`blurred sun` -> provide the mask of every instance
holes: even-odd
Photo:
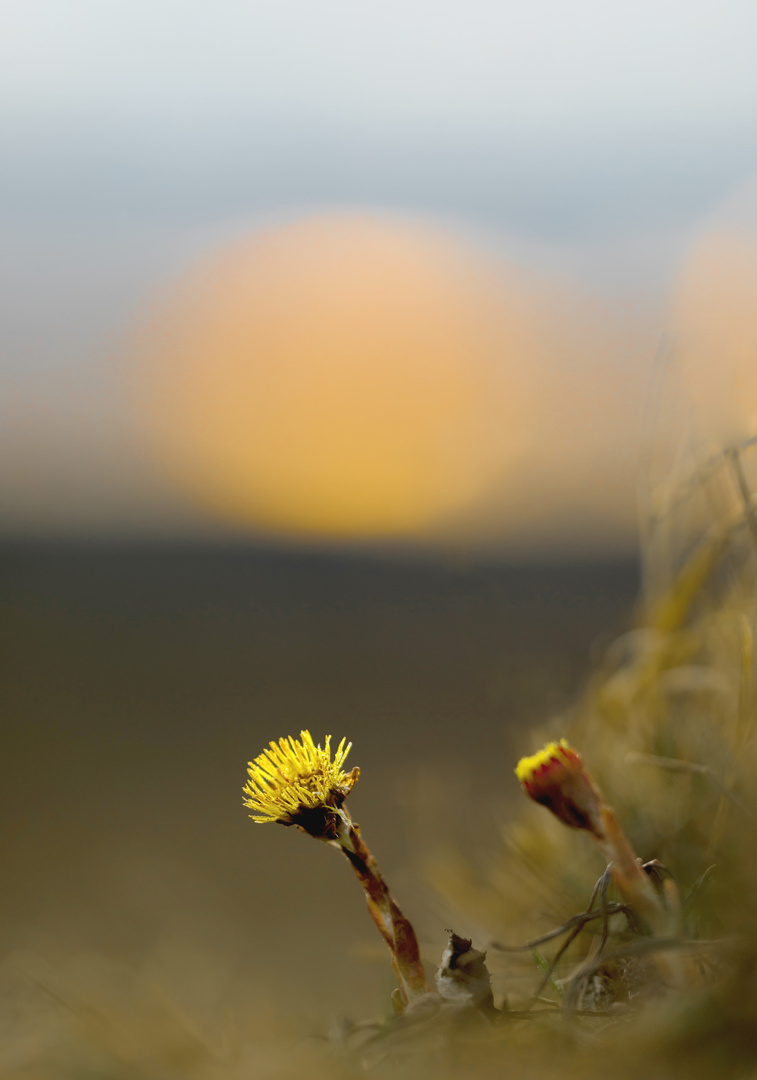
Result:
[[[208,509],[226,519],[274,534],[330,538],[415,537],[427,535],[478,503],[512,467],[526,445],[529,371],[537,353],[527,301],[495,261],[440,229],[361,214],[320,215],[267,229],[225,247],[192,268],[156,304],[140,351],[138,400],[160,460],[178,483]]]

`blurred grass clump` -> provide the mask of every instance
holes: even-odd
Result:
[[[0,971],[3,1030],[0,1040],[0,1077],[23,1080],[40,1077],[188,1078],[387,1075],[499,1077],[675,1076],[718,1077],[757,1075],[757,865],[752,853],[757,849],[757,707],[754,630],[757,617],[757,451],[750,443],[692,464],[692,455],[681,455],[648,494],[644,538],[644,584],[634,628],[611,645],[569,713],[554,718],[519,748],[529,754],[542,739],[567,738],[577,747],[640,858],[651,863],[650,880],[674,881],[678,934],[662,942],[641,933],[613,886],[599,848],[526,799],[503,825],[497,848],[475,858],[450,844],[425,860],[431,883],[460,916],[460,928],[474,935],[473,943],[451,934],[434,992],[398,1015],[340,1023],[314,1036],[310,1020],[270,1005],[263,985],[229,1017],[183,1004],[180,991],[162,986],[151,971],[111,964],[101,956],[69,970],[40,968],[38,957],[12,957]],[[652,962],[659,953],[679,955],[686,978],[674,986]],[[489,992],[484,949],[495,995],[481,1008],[463,992],[477,980]],[[453,980],[458,1001],[444,998],[444,979]],[[291,971],[294,999],[298,975]]]
[[[681,907],[681,934],[674,951],[688,955],[692,977],[675,993],[658,986],[641,956],[649,942],[632,942],[622,913],[601,918],[594,897],[594,918],[577,927],[570,918],[588,910],[593,888],[603,869],[600,855],[581,833],[569,831],[539,807],[530,804],[502,828],[500,848],[477,866],[457,855],[435,859],[431,869],[435,884],[496,947],[490,951],[497,983],[507,992],[510,1011],[528,1008],[532,1031],[561,1049],[555,1075],[573,1067],[584,1075],[611,1067],[615,1075],[757,1075],[757,934],[754,927],[757,910],[757,810],[754,799],[757,765],[754,629],[757,616],[757,520],[754,441],[690,466],[686,477],[672,469],[649,495],[645,522],[644,587],[634,628],[612,644],[569,714],[554,718],[543,735],[554,739],[566,734],[579,749],[642,860],[659,860],[676,881]],[[535,941],[567,922],[566,931],[536,946]],[[532,950],[514,950],[517,940],[534,944]]]

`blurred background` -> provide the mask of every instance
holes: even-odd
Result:
[[[261,1025],[273,1001],[321,1018],[381,1009],[392,980],[349,872],[332,853],[291,831],[253,826],[240,803],[246,763],[272,739],[305,728],[352,739],[363,776],[350,802],[391,883],[433,950],[453,915],[423,885],[423,851],[436,835],[487,844],[517,797],[512,759],[528,746],[528,726],[568,707],[597,654],[627,623],[637,591],[638,489],[665,418],[655,386],[673,384],[677,419],[706,446],[751,434],[757,414],[757,72],[753,60],[757,12],[748,2],[484,3],[231,2],[7,0],[0,43],[3,154],[2,355],[0,506],[5,683],[1,939],[6,981],[21,972],[68,1003],[122,994],[135,976],[196,1022],[230,1011]]]

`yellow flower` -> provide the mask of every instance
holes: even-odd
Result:
[[[296,825],[315,836],[330,838],[333,828],[334,811],[340,810],[346,797],[358,779],[360,769],[354,768],[349,774],[343,771],[342,766],[351,748],[343,738],[331,761],[330,736],[326,736],[324,748],[315,745],[309,731],[301,731],[301,742],[290,736],[270,743],[270,747],[248,765],[249,780],[244,788],[244,804],[255,813],[249,815],[258,823],[276,822],[286,825]]]
[[[604,806],[600,795],[585,770],[581,755],[563,739],[558,743],[553,741],[532,756],[520,759],[515,772],[525,791],[533,800],[549,808],[558,818],[571,827],[588,830],[598,838],[604,837]]]

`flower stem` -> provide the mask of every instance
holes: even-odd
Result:
[[[655,936],[668,936],[671,932],[670,917],[647,875],[640,865],[612,809],[603,804],[602,811],[603,836],[597,839],[611,867],[611,875],[618,890],[625,901],[648,926]]]
[[[413,927],[394,900],[379,870],[375,859],[363,840],[358,825],[353,822],[345,808],[340,808],[336,842],[349,861],[365,892],[369,912],[390,951],[403,1005],[407,1005],[430,992],[421,960],[419,947]]]

